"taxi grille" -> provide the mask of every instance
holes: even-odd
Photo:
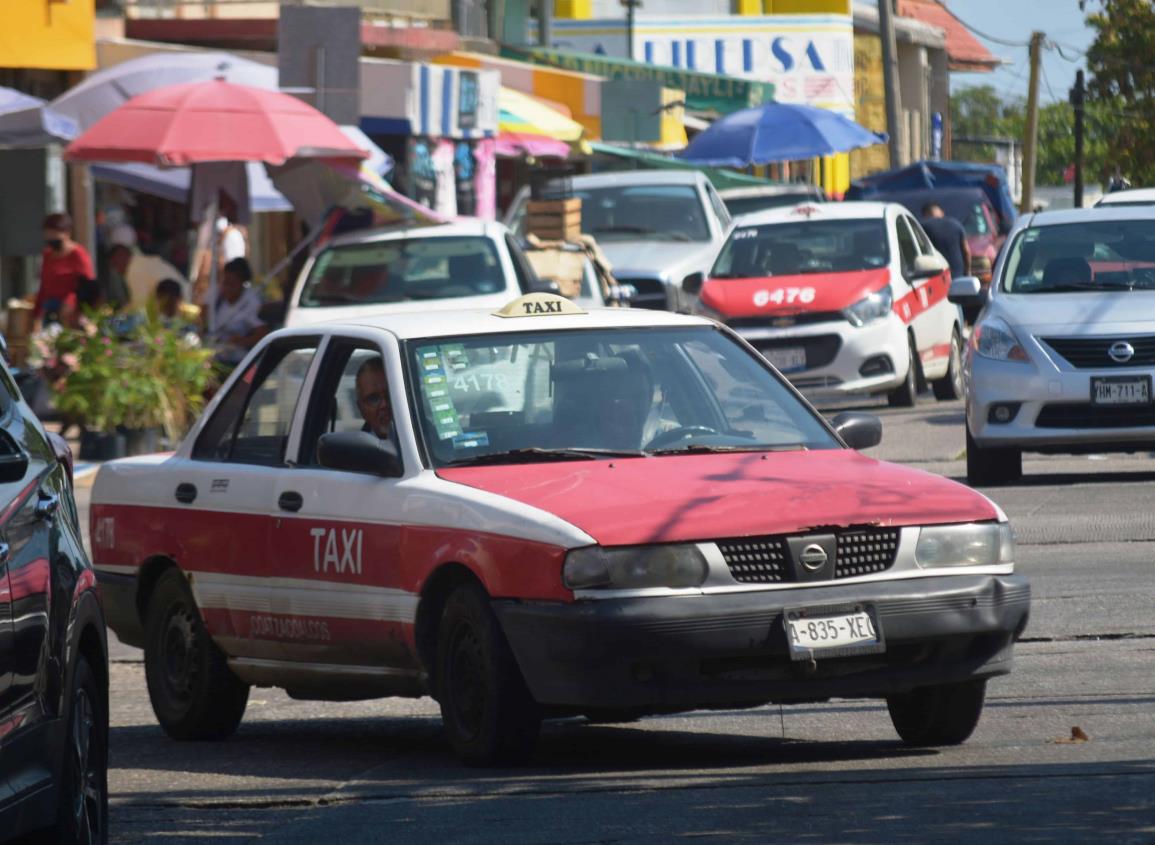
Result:
[[[729,539],[716,542],[734,580],[740,583],[755,584],[793,582],[797,580],[785,537],[779,536]],[[901,530],[893,528],[871,528],[871,529],[837,532],[834,571],[834,579],[850,578],[885,571],[895,564]]]
[[[1073,366],[1081,369],[1092,368],[1096,369],[1150,366],[1155,363],[1155,336],[1132,336],[1127,337],[1057,338],[1040,338],[1051,348]],[[1108,351],[1112,345],[1121,341],[1129,343],[1134,351],[1133,357],[1123,362],[1117,362],[1109,356]]]
[[[727,325],[736,330],[742,329],[786,328],[796,326],[832,322],[845,323],[847,318],[840,312],[806,312],[792,315],[730,318],[726,320]]]
[[[781,536],[719,541],[717,544],[735,580],[741,583],[775,583],[788,580],[791,569],[789,564],[785,540]]]

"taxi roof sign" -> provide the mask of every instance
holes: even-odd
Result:
[[[532,293],[520,297],[507,304],[494,315],[505,318],[535,316],[587,314],[585,310],[570,300],[557,294],[547,293]]]

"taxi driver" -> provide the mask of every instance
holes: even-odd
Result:
[[[355,379],[357,404],[364,421],[363,431],[375,433],[380,439],[396,444],[395,428],[383,362],[381,356],[374,356],[364,361],[358,369]]]

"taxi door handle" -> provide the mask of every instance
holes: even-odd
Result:
[[[175,497],[177,501],[186,504],[190,504],[195,501],[198,492],[196,486],[190,483],[180,483],[175,490]]]
[[[278,500],[278,504],[281,509],[286,511],[295,512],[299,511],[303,504],[303,498],[300,493],[293,491],[286,491],[281,494]]]
[[[42,492],[41,493],[35,509],[36,518],[47,522],[54,519],[59,507],[60,501],[58,495]]]

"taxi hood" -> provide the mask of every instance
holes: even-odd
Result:
[[[847,272],[775,276],[769,277],[708,279],[703,285],[700,297],[703,303],[727,317],[751,317],[765,315],[789,315],[810,312],[842,311],[870,294],[883,288],[889,281],[889,269],[881,268]]]
[[[702,454],[494,466],[443,468],[436,473],[443,479],[490,492],[554,514],[586,532],[601,545],[610,546],[722,539],[734,537],[800,533],[814,529],[870,525],[896,526],[998,519],[998,511],[985,497],[960,484],[922,471],[877,461],[847,448],[817,451]]]

